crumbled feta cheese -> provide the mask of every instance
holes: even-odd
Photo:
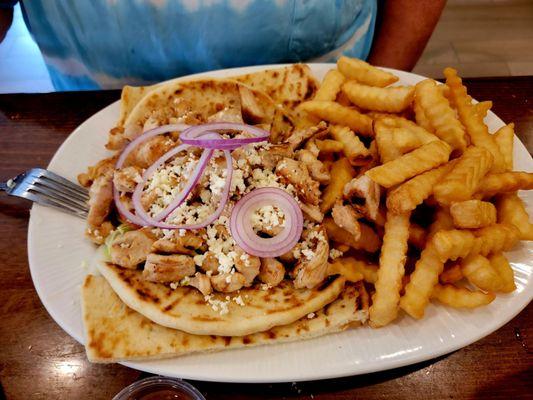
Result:
[[[172,282],[170,284],[170,288],[174,290],[178,288],[179,284],[180,283]]]
[[[303,248],[302,253],[305,257],[307,260],[311,260],[315,256],[315,252],[309,249],[304,249]]]
[[[260,289],[264,291],[267,291],[273,287],[269,284],[264,283],[266,284],[260,284]]]
[[[240,295],[238,296],[233,298],[233,301],[237,304],[241,306],[245,306],[245,304],[241,296]]]
[[[313,311],[311,314],[310,312],[307,316],[308,319],[311,319],[315,317],[316,315]]]
[[[285,227],[285,215],[282,210],[277,207],[270,205],[265,205],[256,210],[252,213],[251,220],[253,229],[256,233],[265,229],[267,230],[271,230],[275,227]]]
[[[337,249],[333,248],[330,250],[329,257],[333,260],[342,256],[343,254],[343,252]]]
[[[200,198],[202,201],[202,202],[207,204],[208,203],[211,201],[212,194],[210,190],[203,188],[205,189],[201,189],[200,194]]]
[[[228,298],[224,301],[213,298],[213,295],[207,295],[205,296],[204,297],[204,301],[208,304],[210,305],[213,310],[213,311],[217,312],[221,315],[229,314],[229,310],[228,306],[230,302],[229,298]]]
[[[295,247],[292,252],[294,258],[296,259],[300,259],[301,257],[301,249],[299,247]]]
[[[319,231],[316,229],[317,225],[315,224],[308,224],[308,229],[310,229],[306,236],[304,240],[299,243],[297,247],[293,250],[293,254],[296,259],[300,259],[303,255],[306,260],[310,260],[314,258],[316,253],[315,252],[318,242],[321,241],[325,242],[326,239],[322,231]]]
[[[217,270],[221,273],[230,273],[233,266],[234,266],[234,262],[236,253],[235,251],[231,251],[227,253],[227,254],[215,252],[215,256],[216,256],[220,264]]]
[[[244,253],[240,255],[240,260],[243,261],[245,266],[250,266],[251,264],[250,254]]]
[[[209,176],[209,187],[213,195],[218,196],[221,194],[225,186],[226,182],[226,178],[221,174],[211,173]]]
[[[196,266],[202,266],[202,265],[207,253],[202,253],[204,254],[198,254],[193,257],[193,260]]]

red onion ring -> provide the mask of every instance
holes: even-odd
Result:
[[[175,131],[182,131],[188,128],[190,126],[183,124],[175,124],[171,125],[166,125],[152,129],[144,133],[128,144],[124,149],[117,160],[115,167],[117,170],[121,168],[129,155],[138,145],[156,136]],[[120,193],[113,184],[113,198],[118,211],[123,217],[132,223],[141,226],[145,226],[146,222],[128,210],[120,200]]]
[[[119,157],[114,168],[118,169],[122,167],[128,155],[140,144],[156,136],[167,133],[177,131],[181,132],[186,130],[191,126],[183,124],[171,124],[158,127],[150,130],[144,133],[135,139],[126,146]]]
[[[184,143],[206,149],[233,150],[247,144],[260,142],[268,140],[269,132],[259,128],[245,124],[222,122],[193,126],[187,129],[180,134],[180,140]],[[209,138],[201,137],[202,134],[208,131],[215,131],[217,130],[235,130],[244,131],[254,135],[254,137],[248,138],[236,138],[232,139],[216,138]]]
[[[230,229],[232,236],[235,241],[245,252],[255,256],[266,258],[277,257],[291,250],[300,239],[303,228],[303,214],[298,204],[295,199],[282,189],[271,187],[256,189],[246,195],[234,206],[230,219]],[[264,205],[271,205],[279,208],[285,213],[285,227],[279,234],[271,238],[263,238],[259,236],[254,232],[251,221],[252,213]]]
[[[158,127],[144,133],[128,144],[118,158],[115,169],[120,169],[131,152],[140,144],[158,135],[175,131],[181,131],[180,138],[183,144],[167,152],[145,171],[142,182],[137,185],[132,198],[136,214],[127,209],[120,200],[120,193],[113,185],[113,196],[118,212],[131,223],[142,226],[150,225],[168,229],[197,229],[205,226],[217,219],[228,200],[233,169],[229,151],[250,143],[262,142],[268,139],[269,133],[259,128],[245,124],[229,123],[221,122],[190,127],[183,124],[175,124]],[[214,214],[200,224],[178,226],[159,222],[164,219],[183,203],[202,175],[215,149],[224,150],[227,164],[227,175],[222,200]],[[164,210],[153,218],[143,208],[141,202],[142,193],[147,180],[153,175],[157,169],[172,157],[190,146],[195,146],[205,149],[194,172],[184,188],[180,193]],[[250,133],[255,136],[251,138],[225,139],[211,130],[238,130]]]
[[[214,150],[204,150],[194,170],[183,189],[180,192],[164,210],[152,218],[143,208],[141,199],[145,184],[161,166],[170,159],[191,146],[186,144],[182,144],[167,152],[152,164],[143,174],[142,181],[137,184],[132,197],[133,204],[134,204],[137,216],[144,220],[153,219],[156,221],[160,221],[167,217],[173,211],[183,203],[192,190],[196,185],[201,177],[211,158]],[[211,132],[205,132],[202,136],[219,138],[219,134]]]
[[[204,150],[192,174],[184,187],[172,202],[162,211],[157,215],[152,218],[159,222],[167,216],[185,200],[201,177],[211,158],[214,150]],[[175,155],[191,146],[183,144],[166,153],[162,156],[143,173],[142,181],[138,183],[132,195],[132,199],[135,206],[136,214],[144,220],[151,218],[142,207],[141,198],[146,182],[151,178],[158,168]]]
[[[158,221],[145,213],[140,202],[140,195],[133,199],[134,205],[138,214],[142,210],[146,216],[143,220],[143,224],[164,229],[187,229],[189,230],[202,228],[214,222],[221,214],[228,200],[231,186],[231,181],[233,172],[232,159],[231,154],[228,150],[224,150],[227,167],[227,174],[224,189],[221,195],[221,200],[215,212],[203,221],[195,224],[176,225]],[[169,214],[173,211],[172,209]]]

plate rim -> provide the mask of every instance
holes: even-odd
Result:
[[[421,353],[416,352],[405,356],[375,363],[373,367],[362,368],[355,366],[351,368],[345,368],[344,372],[335,372],[329,373],[322,371],[304,374],[298,373],[293,376],[285,376],[277,378],[253,376],[227,377],[222,378],[210,375],[180,373],[174,375],[164,371],[164,375],[187,379],[215,382],[242,383],[271,383],[307,381],[338,378],[378,372],[415,364],[429,360],[450,353],[467,346],[491,334],[506,324],[519,314],[531,301],[533,297],[533,290],[524,299],[524,303],[503,318],[494,323],[494,319],[482,329],[477,329],[473,335],[461,337],[459,341],[448,341],[444,347]],[[43,288],[36,283],[35,272],[38,267],[38,260],[34,259],[35,253],[32,249],[35,240],[33,236],[36,232],[36,223],[35,212],[40,206],[34,204],[31,209],[28,223],[27,246],[29,266],[32,282],[42,304],[54,321],[70,336],[83,345],[84,339],[74,332],[74,327],[63,323],[62,318],[51,305],[42,292]],[[223,75],[248,73],[268,69],[285,67],[293,64],[270,64],[256,66],[231,68],[199,73],[172,79],[164,82],[186,81],[204,77],[211,77],[214,73]],[[60,159],[63,148],[75,139],[76,134],[92,121],[101,118],[100,113],[109,112],[109,108],[116,107],[120,102],[120,98],[93,114],[76,127],[60,145],[49,162],[47,169]],[[146,365],[141,361],[126,361],[118,363],[134,369],[156,374],[161,374],[161,369],[156,366]],[[401,75],[407,74],[418,80],[427,79],[427,77],[409,72],[386,68],[382,69]],[[335,63],[303,63],[312,68],[335,68]],[[519,147],[521,152],[529,153],[529,159],[533,164],[533,159],[520,139],[515,135],[515,146]],[[490,114],[502,127],[505,123],[494,113],[489,110]],[[359,329],[369,329],[367,326]]]

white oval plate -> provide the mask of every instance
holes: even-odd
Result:
[[[424,320],[416,321],[404,315],[389,326],[379,329],[364,327],[307,341],[206,354],[193,355],[171,359],[123,363],[129,367],[156,374],[199,380],[229,382],[276,382],[324,379],[360,374],[389,369],[419,362],[445,354],[466,346],[495,331],[514,317],[530,302],[533,294],[532,268],[533,264],[533,243],[526,243],[519,246],[508,255],[515,271],[517,290],[510,295],[499,295],[491,305],[473,311],[452,309],[437,305],[429,305]],[[54,320],[70,335],[80,342],[84,343],[80,304],[80,285],[91,268],[86,266],[95,255],[95,248],[84,236],[85,221],[36,205],[32,208],[28,231],[28,252],[31,273],[35,287],[44,305]],[[49,169],[75,181],[77,174],[109,154],[104,147],[109,129],[114,125],[119,113],[118,100],[94,115],[79,126],[60,147],[49,165]],[[533,171],[532,158],[522,143],[515,137],[515,169]],[[196,76],[226,77],[274,67],[268,65],[204,73]],[[424,77],[400,71],[392,71],[400,77],[401,84],[415,84]],[[320,80],[333,65],[328,64],[310,64],[314,73]],[[504,123],[490,111],[486,121],[492,133]],[[533,195],[524,194],[530,214],[533,210]]]

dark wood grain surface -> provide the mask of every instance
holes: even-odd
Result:
[[[26,243],[27,225],[30,205],[20,200],[0,195],[0,398],[15,399],[111,399],[121,388],[147,375],[120,365],[93,365],[86,360],[83,347],[61,330],[45,311],[33,287],[28,267]],[[423,363],[389,371],[334,380],[292,384],[252,385],[193,382],[208,399],[282,398],[287,399],[460,399],[465,398],[524,399],[533,397],[532,310],[531,304],[509,323],[489,336],[457,352]],[[0,179],[6,179],[31,167],[45,167],[56,150],[74,128],[98,110],[119,98],[117,91],[20,95],[0,95]],[[518,134],[531,152],[533,148],[533,77],[466,80],[472,95],[479,100],[490,99],[494,101],[493,110],[506,122],[515,121]]]

